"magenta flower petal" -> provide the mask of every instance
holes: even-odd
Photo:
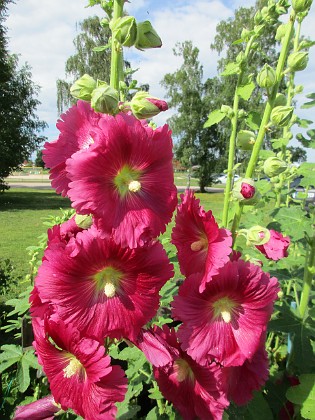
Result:
[[[269,259],[276,261],[283,258],[289,256],[287,251],[290,244],[290,237],[284,236],[279,232],[270,229],[270,238],[268,242],[263,245],[256,246],[257,249]]]
[[[174,342],[174,330],[169,331],[165,325],[162,336],[170,346],[175,346],[173,353],[173,358],[172,362],[165,366],[160,367],[154,366],[154,376],[163,395],[167,400],[173,403],[175,408],[179,411],[184,420],[193,420],[197,418],[204,420],[214,419],[218,420],[222,418],[224,408],[229,405],[224,393],[225,386],[221,368],[215,364],[208,366],[201,366],[193,360],[184,352],[180,348],[178,341]]]
[[[71,323],[66,325],[60,320],[56,322],[50,320],[45,323],[46,334],[36,335],[35,347],[50,384],[50,388],[55,401],[66,411],[69,407],[87,420],[97,420],[114,418],[117,410],[115,403],[124,399],[127,382],[122,369],[118,366],[110,366],[110,357],[104,355],[105,349],[98,341],[82,337]]]
[[[120,114],[116,116],[106,116],[99,122],[104,134],[88,153],[77,153],[67,160],[67,173],[71,180],[69,196],[73,202],[72,206],[81,214],[93,214],[100,229],[113,235],[115,242],[133,248],[143,244],[150,238],[155,237],[165,231],[165,226],[171,219],[173,211],[177,203],[177,191],[173,181],[172,154],[172,140],[167,126],[154,130],[147,126],[143,126],[137,119],[130,115]]]
[[[39,269],[36,284],[41,299],[57,305],[60,316],[68,322],[75,322],[76,326],[87,334],[101,340],[107,335],[116,338],[127,337],[134,341],[141,329],[156,313],[159,303],[159,291],[166,281],[171,278],[173,274],[172,267],[161,244],[156,242],[143,248],[122,248],[109,239],[102,239],[98,236],[93,236],[90,231],[83,231],[70,241],[68,245],[46,249],[43,262]]]
[[[60,411],[60,407],[56,404],[52,395],[48,396],[40,399],[29,404],[17,407],[13,420],[54,420],[54,414]]]
[[[183,322],[178,332],[184,350],[199,363],[205,364],[213,359],[225,366],[238,366],[243,364],[246,359],[252,359],[259,346],[261,337],[265,330],[273,309],[273,305],[279,290],[277,279],[271,278],[258,267],[239,259],[229,263],[222,267],[217,275],[213,276],[211,282],[207,283],[203,293],[199,293],[200,275],[193,275],[186,279],[179,289],[179,295],[175,297],[173,305],[173,314],[175,318]]]
[[[56,123],[60,133],[58,140],[51,142],[46,142],[44,146],[43,157],[46,167],[50,168],[50,178],[52,181],[52,185],[56,192],[66,196],[68,189],[69,179],[66,170],[66,160],[72,156],[76,151],[88,149],[91,144],[93,144],[98,135],[101,133],[98,123],[102,115],[97,113],[90,107],[88,102],[78,100],[76,105],[72,106],[67,112],[61,115],[61,119]]]
[[[195,198],[193,191],[187,190],[184,195],[181,195],[182,203],[179,205],[176,217],[176,223],[172,233],[172,243],[177,247],[178,253],[178,258],[181,270],[184,275],[188,276],[194,273],[204,273],[200,288],[201,293],[204,290],[206,282],[211,280],[212,276],[218,273],[219,268],[229,261],[229,256],[231,252],[232,239],[231,234],[228,230],[219,228],[211,211],[205,212],[202,206],[200,206],[200,200]]]

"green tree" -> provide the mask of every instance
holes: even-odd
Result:
[[[36,159],[35,157],[35,162],[34,162],[36,167],[40,167],[45,168],[45,164],[43,160],[43,150],[41,149],[39,150],[37,150]]]
[[[81,31],[76,37],[73,42],[76,53],[68,58],[65,65],[65,72],[67,80],[57,79],[57,104],[58,112],[61,113],[66,108],[77,101],[70,96],[70,88],[74,81],[78,79],[87,73],[95,79],[99,79],[109,83],[110,73],[110,48],[99,51],[95,51],[94,49],[108,44],[110,33],[108,26],[101,26],[99,16],[91,16],[79,23],[79,28]]]
[[[191,41],[185,41],[187,42],[175,44],[174,55],[183,57],[183,63],[181,67],[172,74],[166,74],[161,83],[166,89],[166,97],[169,98],[169,106],[175,108],[176,112],[168,121],[173,133],[174,137],[177,141],[175,147],[175,154],[177,159],[190,170],[193,166],[197,166],[201,191],[205,191],[205,186],[211,182],[213,174],[216,172],[216,161],[221,151],[220,144],[217,137],[216,128],[207,131],[203,130],[203,125],[205,121],[208,110],[204,102],[203,73],[203,69],[198,60],[199,50],[193,46]]]
[[[38,98],[39,87],[32,82],[32,76],[30,67],[26,64],[20,68],[17,56],[8,53],[6,37],[6,29],[3,24],[7,16],[7,7],[11,0],[3,0],[0,4],[0,192],[7,188],[4,179],[25,160],[28,159],[31,154],[44,139],[39,133],[46,127],[46,123],[40,120],[36,114],[37,107],[40,103]]]

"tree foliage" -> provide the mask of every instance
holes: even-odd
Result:
[[[67,80],[57,79],[57,105],[59,113],[77,101],[70,96],[70,88],[74,81],[78,79],[87,73],[95,79],[103,80],[109,84],[110,72],[110,49],[105,49],[101,51],[96,51],[93,49],[108,44],[110,33],[108,26],[101,26],[99,16],[93,16],[87,18],[78,24],[79,28],[81,32],[76,36],[73,42],[75,49],[75,54],[68,58],[65,65],[65,72]]]
[[[27,159],[36,148],[44,139],[39,133],[46,127],[46,123],[40,120],[36,114],[37,107],[40,103],[38,99],[39,87],[34,84],[32,80],[31,68],[26,64],[20,68],[17,56],[8,53],[6,37],[6,28],[2,25],[7,15],[7,8],[11,0],[3,0],[0,5],[0,191],[7,188],[4,179],[25,160]]]
[[[183,63],[181,67],[172,74],[166,74],[161,83],[166,89],[166,95],[169,99],[169,106],[176,108],[176,112],[168,121],[174,136],[177,140],[175,152],[177,159],[185,166],[190,168],[196,164],[199,168],[200,188],[203,192],[205,187],[210,181],[213,174],[216,170],[216,161],[221,151],[221,146],[217,137],[216,128],[204,132],[203,127],[208,109],[205,105],[205,100],[203,80],[203,69],[198,60],[199,50],[193,46],[191,41],[185,41],[187,42],[175,44],[174,54],[183,58]]]

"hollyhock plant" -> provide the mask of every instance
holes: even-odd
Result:
[[[269,375],[268,362],[268,356],[265,347],[265,342],[266,336],[264,333],[261,338],[261,343],[251,360],[247,359],[243,365],[224,368],[224,373],[226,378],[228,399],[233,401],[238,405],[243,405],[249,402],[253,396],[253,391],[258,390],[264,385],[267,380]]]
[[[76,105],[72,106],[66,113],[62,114],[56,125],[60,133],[58,139],[52,142],[46,142],[44,146],[43,157],[46,167],[50,168],[50,174],[51,184],[58,194],[66,197],[69,187],[69,179],[66,170],[66,160],[72,156],[75,152],[87,150],[96,140],[101,131],[97,124],[102,117],[102,114],[97,113],[91,108],[89,103],[81,100],[79,100]]]
[[[173,347],[172,353],[173,359],[169,364],[160,367],[154,366],[154,375],[160,390],[165,398],[169,401],[173,403],[175,408],[179,411],[184,420],[193,420],[198,417],[202,420],[217,419],[221,419],[224,410],[229,404],[224,393],[224,379],[222,373],[222,369],[214,363],[209,366],[202,366],[193,360],[181,349],[174,329],[170,330],[165,325],[162,330],[156,328],[156,335],[160,335],[169,348]]]
[[[49,396],[44,397],[29,404],[17,407],[13,420],[54,420],[54,415],[60,411],[60,405],[56,404],[52,395],[47,395]]]
[[[273,309],[273,305],[279,290],[277,279],[266,274],[257,266],[239,259],[240,260],[228,262],[207,284],[203,293],[199,293],[200,274],[190,276],[179,288],[179,294],[175,297],[173,305],[173,316],[184,323],[179,328],[178,334],[182,344],[182,348],[194,359],[199,363],[206,364],[210,361],[214,360],[225,366],[240,366],[248,359],[252,359],[257,350]]]
[[[91,338],[83,337],[72,323],[67,324],[56,318],[45,321],[45,334],[35,334],[35,341],[34,346],[49,382],[52,394],[56,403],[60,404],[63,410],[72,409],[86,420],[100,420],[114,418],[117,411],[115,403],[123,400],[127,386],[127,381],[123,371],[119,366],[110,366],[110,357],[105,355],[105,348],[101,343]]]
[[[195,197],[193,191],[188,190],[181,197],[182,203],[178,206],[178,210],[175,221],[176,223],[172,233],[172,242],[176,247],[178,251],[178,256],[181,272],[187,276],[198,272],[205,273],[201,283],[200,289],[201,293],[205,288],[205,282],[211,280],[211,276],[217,273],[219,268],[223,266],[228,261],[231,250],[232,241],[231,234],[228,230],[219,228],[211,211],[205,212],[202,206],[200,206],[200,200]]]
[[[70,189],[68,194],[72,202],[72,206],[81,214],[93,214],[100,229],[112,235],[115,241],[125,247],[135,248],[139,245],[144,245],[147,241],[165,231],[166,224],[170,221],[177,202],[177,192],[174,182],[172,162],[172,142],[169,129],[166,125],[154,130],[149,126],[145,126],[133,116],[124,114],[113,116],[108,115],[103,117],[99,124],[103,133],[98,142],[89,153],[76,153],[67,161],[66,170],[71,181],[69,185]]]
[[[262,245],[255,246],[259,251],[267,257],[265,258],[276,261],[283,258],[289,256],[287,251],[290,244],[290,237],[284,236],[279,232],[270,229],[270,237],[269,241]]]
[[[152,243],[143,248],[122,248],[109,238],[103,239],[97,236],[97,230],[86,230],[80,233],[67,244],[61,243],[59,247],[47,248],[35,282],[40,297],[43,302],[47,301],[59,306],[58,310],[62,318],[67,322],[75,322],[78,329],[101,340],[108,336],[115,338],[125,337],[134,341],[142,328],[156,313],[159,303],[159,291],[166,281],[172,277],[173,273],[172,267],[162,246],[159,242]]]

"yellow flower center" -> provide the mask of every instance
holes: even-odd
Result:
[[[177,378],[178,382],[182,382],[186,379],[188,379],[192,381],[194,380],[194,375],[192,370],[190,366],[186,360],[180,358],[175,361],[175,370],[177,373]]]
[[[197,241],[193,242],[191,245],[191,250],[195,252],[209,248],[208,247],[208,241],[206,237],[202,237]]]
[[[102,290],[107,298],[113,298],[119,290],[120,281],[121,281],[123,274],[122,272],[110,266],[109,266],[94,275],[94,279],[96,286],[98,292]]]
[[[223,297],[212,304],[212,306],[214,313],[214,319],[221,317],[225,323],[230,323],[231,321],[233,312],[238,305],[237,303],[228,297]]]
[[[64,375],[65,378],[69,378],[76,374],[83,376],[85,375],[85,370],[82,364],[81,363],[75,356],[71,355],[69,364],[63,369]]]
[[[113,182],[121,197],[124,198],[129,191],[134,193],[138,192],[141,188],[141,184],[139,180],[142,173],[141,171],[132,168],[125,164],[120,170],[114,178]]]

